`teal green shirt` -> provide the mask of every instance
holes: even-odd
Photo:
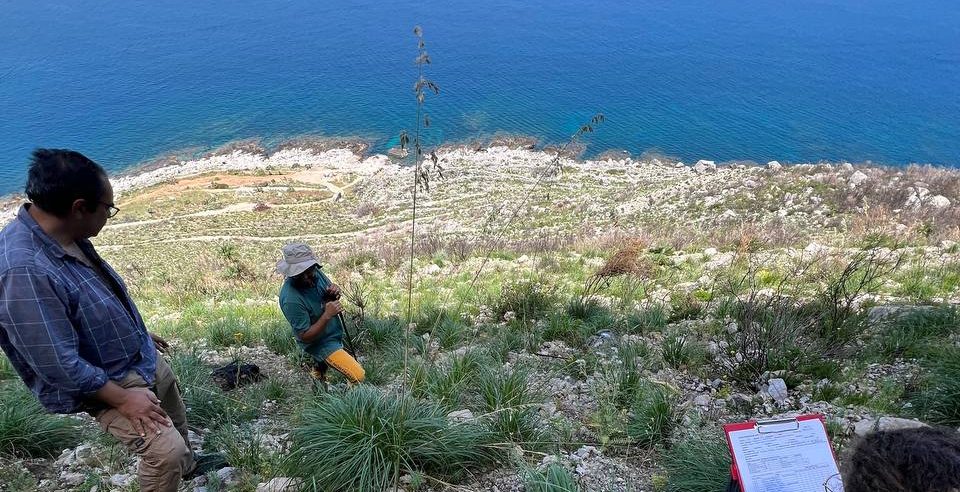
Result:
[[[310,343],[303,343],[298,336],[319,320],[324,311],[323,292],[332,283],[318,267],[316,267],[318,272],[317,285],[313,288],[301,290],[293,286],[290,278],[286,279],[279,293],[279,301],[281,310],[291,327],[301,348],[312,356],[318,361],[322,361],[337,350],[342,348],[343,327],[338,316],[327,322],[325,330],[321,336],[315,339]]]

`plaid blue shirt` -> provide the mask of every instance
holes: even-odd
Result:
[[[0,346],[24,381],[48,411],[60,413],[72,413],[83,409],[81,405],[110,380],[119,381],[133,369],[151,386],[155,380],[156,348],[123,282],[114,270],[97,254],[89,240],[76,242],[90,261],[100,265],[106,275],[113,279],[118,293],[93,269],[66,253],[62,247],[44,232],[28,212],[29,204],[20,208],[17,218],[0,231]]]

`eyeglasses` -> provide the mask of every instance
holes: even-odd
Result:
[[[104,202],[100,202],[100,204],[105,206],[107,209],[108,214],[108,218],[112,218],[113,217],[119,213],[120,209],[115,206],[111,203]]]
[[[838,473],[830,476],[824,483],[823,487],[825,492],[844,492],[844,488],[841,476],[842,475]]]

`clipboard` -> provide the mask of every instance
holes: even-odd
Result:
[[[838,481],[839,473],[835,455],[826,430],[824,417],[819,414],[809,414],[787,419],[746,422],[727,424],[723,427],[729,450],[732,458],[731,475],[736,481],[741,492],[823,492],[825,483],[829,480]]]

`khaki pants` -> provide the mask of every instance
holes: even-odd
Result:
[[[102,429],[117,438],[131,451],[140,455],[139,479],[141,492],[176,492],[182,476],[192,471],[195,465],[187,434],[186,410],[180,394],[174,374],[162,356],[158,353],[154,392],[161,401],[160,405],[173,422],[173,427],[162,426],[159,434],[147,432],[146,436],[142,437],[134,430],[130,422],[114,408],[99,411],[95,416]],[[146,382],[134,370],[117,384],[125,388],[147,387]]]

